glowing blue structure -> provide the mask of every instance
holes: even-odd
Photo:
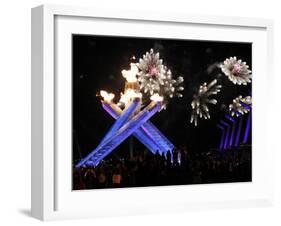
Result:
[[[243,117],[240,117],[238,128],[236,135],[235,144],[235,146],[238,146],[239,145],[240,137],[242,126],[243,121]]]
[[[222,132],[219,147],[220,150],[224,150],[230,147],[236,147],[242,142],[244,144],[248,141],[250,132],[251,125],[252,121],[251,112],[249,112],[247,117],[246,124],[243,122],[246,120],[244,120],[246,116],[238,112],[234,113],[238,116],[238,118],[234,118],[229,115],[225,115],[225,117],[229,122],[222,120],[220,122],[217,126]],[[239,102],[243,105],[243,107],[250,111],[252,107],[248,105],[243,102]],[[243,129],[244,131],[244,135],[242,141],[241,138],[241,133]],[[242,125],[245,124],[245,126]]]
[[[228,144],[230,148],[233,144],[234,136],[236,128],[236,122],[233,117],[232,117],[229,115],[225,115],[226,118],[232,123],[232,127],[231,134],[229,141],[229,144]]]
[[[132,134],[142,143],[146,146],[148,150],[155,154],[157,152],[166,154],[168,150],[169,151],[170,151],[174,149],[174,145],[153,125],[150,121],[147,121],[137,130]],[[111,103],[111,104],[107,103],[103,103],[103,108],[115,119],[119,117],[120,116],[118,115],[122,113],[122,110],[115,105]]]
[[[246,127],[243,140],[243,143],[246,143],[248,141],[250,128],[251,126],[251,114],[249,114],[247,120]]]
[[[158,149],[158,147],[156,143],[155,143],[151,140],[149,138],[146,134],[141,131],[141,128],[140,128],[134,132],[133,135],[149,149],[152,153],[156,153],[156,152]],[[119,114],[115,111],[114,110],[109,104],[102,104],[103,108],[115,119],[117,119],[119,116]]]
[[[222,133],[220,141],[219,149],[222,150],[223,150],[224,140],[225,134],[225,130],[223,126],[219,124],[217,126],[220,130],[221,128]]]
[[[226,132],[224,142],[223,149],[226,149],[228,147],[228,143],[230,130],[230,125],[224,121],[222,120],[220,121],[222,125],[226,127]]]
[[[104,158],[109,154],[120,144],[127,138],[132,134],[140,140],[148,149],[154,153],[161,150],[160,148],[167,148],[163,150],[165,150],[174,146],[164,136],[153,124],[148,121],[156,112],[160,110],[161,106],[159,102],[150,105],[139,112],[138,111],[140,104],[140,100],[136,99],[122,112],[120,108],[120,115],[108,104],[103,104],[104,109],[113,117],[116,118],[116,121],[100,143],[96,149],[92,151],[89,155],[80,161],[75,167],[88,166],[97,166],[103,158]]]

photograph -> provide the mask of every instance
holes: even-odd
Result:
[[[252,142],[252,42],[236,42],[178,39],[72,34],[72,172],[72,190],[78,190],[183,185],[252,182],[252,177]]]

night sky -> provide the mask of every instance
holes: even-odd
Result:
[[[120,72],[124,69],[129,70],[132,56],[138,59],[152,48],[159,53],[165,65],[172,70],[173,76],[184,76],[184,97],[171,99],[166,109],[153,116],[151,120],[172,142],[177,148],[186,145],[191,152],[204,152],[218,147],[220,136],[220,130],[215,126],[224,116],[232,100],[239,95],[245,96],[251,94],[251,85],[243,86],[234,85],[217,67],[212,67],[215,63],[222,62],[228,57],[235,56],[247,62],[251,70],[252,60],[252,43],[236,43],[207,41],[177,40],[142,38],[112,37],[97,36],[73,35],[73,84],[73,161],[77,162],[80,157],[84,157],[96,147],[115,120],[103,110],[99,99],[96,95],[101,89],[113,93],[117,96],[116,101],[123,90],[125,81]],[[210,120],[200,120],[197,127],[189,123],[190,119],[192,97],[202,83],[211,81],[216,78],[223,87],[217,97],[218,104],[209,106],[211,116]],[[113,151],[112,155],[127,157],[129,150],[129,138]],[[130,138],[136,150],[142,150],[146,148],[134,138]]]

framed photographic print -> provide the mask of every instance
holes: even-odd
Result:
[[[266,119],[270,98],[270,88],[272,84],[272,21],[261,19],[200,16],[153,12],[130,12],[72,7],[45,5],[32,9],[32,216],[44,220],[181,211],[192,209],[219,208],[267,205],[273,203],[272,180],[269,176],[272,171],[272,152],[268,145]]]

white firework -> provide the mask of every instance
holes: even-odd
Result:
[[[140,88],[146,93],[148,92],[151,96],[155,93],[159,93],[160,91],[160,85],[164,85],[164,81],[166,72],[166,68],[163,64],[163,60],[159,58],[161,57],[159,53],[154,53],[154,49],[151,49],[150,52],[146,52],[146,54],[140,59],[138,64],[137,65],[140,71],[139,70],[138,76],[138,80],[140,84]]]
[[[196,127],[198,123],[198,117],[206,119],[210,119],[210,116],[208,104],[214,104],[214,106],[217,102],[217,100],[213,98],[210,98],[210,96],[215,95],[219,92],[222,86],[217,84],[217,80],[215,78],[214,80],[209,83],[210,84],[204,83],[200,86],[197,94],[195,94],[193,99],[191,103],[192,110],[190,123],[194,123]]]
[[[244,61],[243,63],[241,59],[236,59],[238,58],[234,56],[234,57],[227,58],[223,63],[224,64],[220,65],[222,71],[228,78],[232,83],[240,85],[243,84],[243,85],[247,85],[247,83],[251,83],[252,73],[251,75],[251,70],[249,70],[249,66]]]
[[[175,79],[174,80],[172,74],[171,70],[167,69],[165,74],[165,78],[163,80],[164,84],[159,86],[161,87],[160,88],[159,93],[163,96],[165,97],[164,104],[167,104],[167,100],[170,98],[177,97],[183,97],[183,96],[180,92],[184,90],[184,88],[182,85],[182,84],[184,80],[182,76],[180,76]],[[165,108],[165,105],[164,106]]]
[[[239,96],[233,100],[233,103],[229,105],[229,110],[232,116],[236,115],[237,116],[245,114],[249,112],[251,108],[252,104],[252,98],[251,96],[247,96],[245,97]]]
[[[159,94],[159,95],[164,97],[163,104],[163,108],[165,108],[168,102],[168,98],[178,97],[182,97],[182,94],[180,92],[184,90],[182,84],[184,80],[180,75],[177,79],[173,79],[171,70],[166,67],[163,63],[163,61],[160,57],[159,53],[154,53],[154,49],[151,49],[150,52],[146,52],[146,54],[140,59],[138,64],[139,72],[137,76],[140,86],[141,91],[145,94],[147,94],[151,96],[155,94]]]

